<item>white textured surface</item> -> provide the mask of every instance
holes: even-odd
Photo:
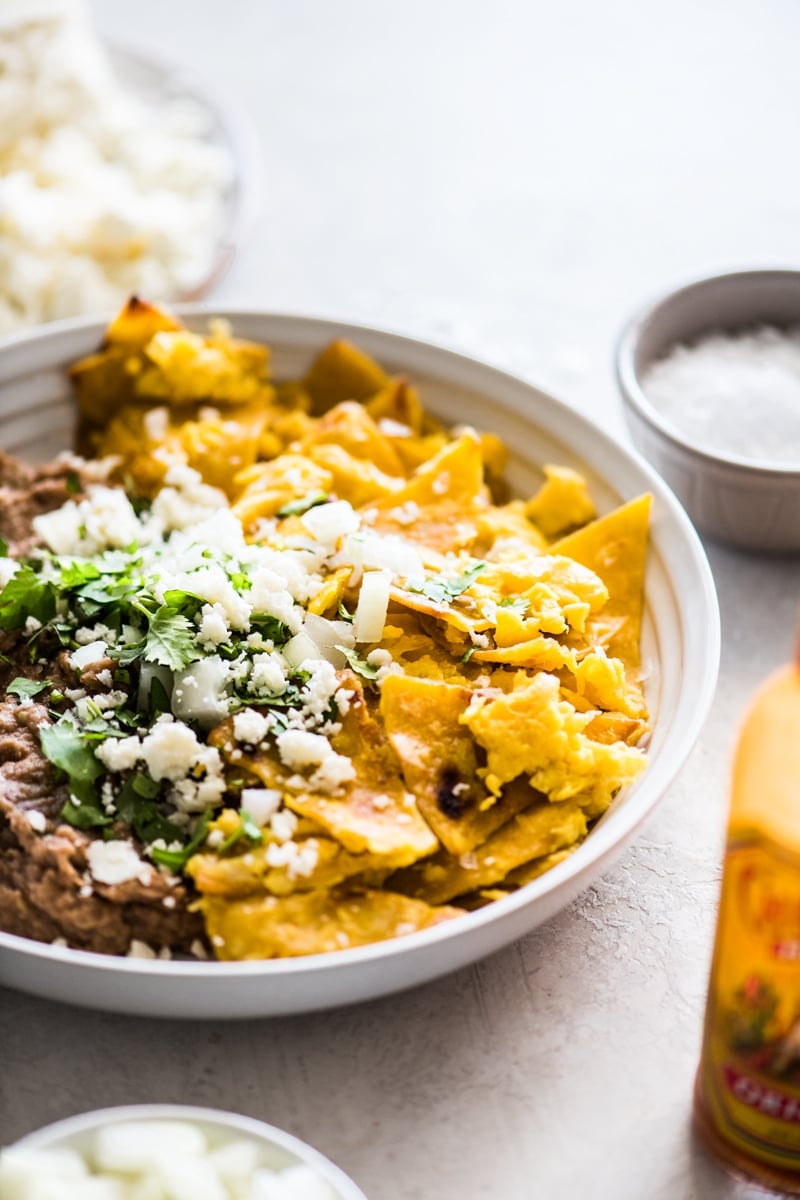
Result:
[[[146,0],[105,0],[95,5],[107,30],[150,38],[241,92],[261,125],[270,195],[261,230],[220,291],[220,299],[366,320],[454,343],[533,379],[622,433],[609,365],[613,337],[632,307],[647,296],[695,274],[744,265],[795,265],[800,164],[792,151],[800,86],[796,65],[800,10],[791,0],[546,3],[407,0],[402,6],[350,2]],[[749,1190],[731,1184],[692,1147],[688,1122],[718,881],[727,756],[741,707],[759,679],[790,652],[800,590],[800,561],[764,561],[712,547],[723,612],[723,668],[716,705],[697,751],[645,833],[605,880],[549,925],[478,967],[401,996],[332,1014],[241,1025],[184,1025],[106,1017],[0,992],[0,1112],[5,1140],[62,1115],[106,1104],[159,1100],[230,1107],[271,1121],[311,1141],[351,1173],[372,1200],[561,1200],[742,1200]]]

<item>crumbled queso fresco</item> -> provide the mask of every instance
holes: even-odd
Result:
[[[29,324],[113,308],[126,296],[139,291],[167,299],[196,288],[209,272],[225,225],[226,192],[233,174],[229,152],[209,141],[205,114],[187,100],[174,99],[152,109],[121,87],[102,44],[91,28],[87,6],[82,0],[5,0],[0,12],[0,335]]]
[[[263,521],[257,542],[248,543],[224,496],[187,466],[172,465],[153,504],[138,513],[123,490],[95,483],[85,496],[33,520],[44,548],[22,562],[1,558],[0,627],[28,632],[31,662],[43,629],[56,633],[79,684],[59,690],[57,685],[18,677],[8,688],[23,704],[48,703],[53,723],[39,729],[43,752],[68,780],[70,796],[61,817],[75,826],[104,832],[87,847],[90,882],[116,886],[137,879],[146,884],[153,869],[178,873],[205,838],[209,820],[229,787],[220,750],[207,739],[211,730],[230,717],[234,742],[247,750],[273,748],[290,773],[287,787],[337,796],[356,773],[352,761],[330,745],[353,698],[336,670],[347,666],[378,682],[399,668],[386,650],[368,648],[382,637],[392,580],[410,570],[423,575],[416,549],[398,537],[360,529],[361,519],[347,501],[329,501],[302,514],[303,533],[279,537],[275,518]],[[316,843],[293,841],[298,818],[284,806],[280,790],[246,785],[239,794],[243,821],[251,829],[269,828],[268,865],[286,868],[290,878],[312,873],[316,864]],[[331,569],[356,562],[351,578],[361,583],[355,612],[331,621],[308,611]],[[91,616],[102,609],[101,624]]]

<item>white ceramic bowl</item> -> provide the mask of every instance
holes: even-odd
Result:
[[[199,1127],[206,1135],[212,1147],[234,1139],[243,1138],[257,1143],[263,1152],[266,1166],[277,1171],[300,1163],[309,1166],[331,1186],[336,1200],[367,1200],[356,1184],[335,1165],[308,1144],[288,1133],[268,1124],[236,1113],[190,1106],[148,1104],[96,1110],[71,1117],[41,1128],[19,1140],[14,1146],[32,1149],[72,1149],[84,1155],[90,1148],[93,1136],[101,1129],[124,1122],[173,1120],[189,1122]]]
[[[708,333],[736,331],[764,324],[781,326],[800,325],[800,271],[765,270],[733,273],[700,280],[661,298],[634,316],[619,339],[616,358],[617,376],[632,440],[674,490],[701,531],[735,546],[764,553],[787,553],[800,551],[800,470],[790,465],[768,463],[709,451],[689,440],[650,403],[642,380],[649,366],[667,353],[676,343],[690,342]]]
[[[498,432],[511,450],[509,481],[521,493],[533,491],[541,480],[540,463],[553,462],[579,467],[587,476],[601,511],[648,490],[654,495],[651,550],[647,570],[643,658],[650,667],[646,695],[654,718],[649,767],[637,783],[619,796],[582,846],[560,865],[516,893],[462,918],[410,936],[333,954],[263,962],[225,963],[134,960],[65,949],[0,933],[0,983],[94,1008],[171,1017],[250,1017],[315,1010],[379,996],[437,977],[493,952],[554,915],[611,865],[664,793],[683,764],[704,722],[714,692],[719,658],[719,620],[715,590],[703,549],[689,520],[668,488],[643,461],[573,410],[518,379],[461,355],[398,335],[330,321],[236,310],[223,312],[238,335],[268,343],[272,349],[275,376],[300,375],[314,354],[335,336],[349,337],[391,370],[407,372],[420,386],[426,406],[443,420]],[[97,347],[103,332],[102,323],[76,319],[0,342],[0,446],[13,453],[39,461],[70,445],[74,417],[64,368]],[[206,311],[188,307],[181,311],[191,327],[203,328]]]

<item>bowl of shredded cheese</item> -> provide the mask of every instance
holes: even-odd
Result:
[[[0,1195],[11,1200],[144,1200],[155,1197],[191,1197],[195,1200],[365,1200],[362,1191],[340,1169],[303,1141],[277,1128],[240,1114],[187,1106],[147,1104],[86,1112],[38,1130],[0,1152]]]
[[[761,269],[706,278],[673,292],[636,314],[624,330],[617,348],[616,367],[628,425],[635,444],[676,492],[700,531],[712,537],[750,551],[779,554],[800,551],[800,271]]]
[[[261,203],[261,162],[257,139],[246,116],[228,98],[216,95],[211,85],[143,48],[105,44],[93,29],[84,0],[33,0],[5,5],[0,13],[0,298],[0,336],[40,323],[116,308],[129,294],[143,293],[162,299],[196,299],[206,294],[227,270]]]

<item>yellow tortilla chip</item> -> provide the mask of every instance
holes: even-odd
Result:
[[[387,677],[382,686],[380,713],[387,733],[400,761],[406,785],[415,796],[421,813],[447,850],[457,856],[474,849],[514,815],[533,803],[537,796],[523,780],[511,785],[498,800],[491,796],[478,777],[478,762],[474,739],[459,719],[471,701],[472,693],[466,688],[432,680],[396,675]]]
[[[626,668],[638,668],[640,660],[639,653],[644,597],[644,576],[648,537],[648,525],[652,496],[644,494],[554,544],[551,548],[551,553],[569,556],[591,569],[602,579],[608,590],[609,598],[602,612],[603,622],[623,617],[623,622],[606,643],[608,655],[621,659]]]
[[[541,803],[514,817],[480,847],[457,859],[443,852],[429,861],[412,867],[391,879],[391,884],[431,904],[439,904],[461,895],[502,881],[518,866],[577,843],[585,836],[587,828],[586,814],[575,803],[557,804]]]
[[[386,533],[396,533],[431,550],[447,553],[468,549],[477,537],[477,515],[487,507],[487,494],[483,479],[483,462],[480,443],[475,435],[468,433],[447,445],[433,458],[423,464],[406,484],[390,497],[376,501],[370,510],[370,522],[376,530]]]
[[[365,891],[350,894],[319,890],[282,898],[272,897],[249,898],[232,902],[205,896],[197,905],[204,915],[208,935],[219,959],[225,961],[258,960],[326,953],[360,946],[416,932],[463,915],[462,910],[451,907],[432,907],[421,901],[386,891]]]
[[[382,434],[375,422],[363,406],[355,401],[345,401],[329,410],[306,436],[301,444],[300,451],[307,454],[313,446],[332,444],[340,447],[357,460],[366,460],[385,475],[404,477],[404,467],[390,440]]]
[[[525,507],[525,515],[537,525],[546,538],[552,539],[570,530],[584,525],[596,516],[596,510],[589,494],[585,479],[578,472],[566,467],[548,464],[543,467],[545,480],[540,489]]]
[[[387,386],[391,380],[383,368],[365,353],[344,339],[337,339],[328,345],[314,360],[303,381],[304,390],[311,398],[315,412],[321,413],[344,401],[364,401]]]
[[[310,870],[299,871],[287,865],[273,866],[269,860],[269,845],[261,845],[239,854],[223,856],[213,853],[198,853],[189,860],[186,869],[201,894],[237,898],[264,892],[279,896],[332,887],[352,877],[386,870],[396,865],[390,859],[366,854],[352,855],[336,842],[328,838],[310,837],[298,841],[302,851],[314,864]]]

